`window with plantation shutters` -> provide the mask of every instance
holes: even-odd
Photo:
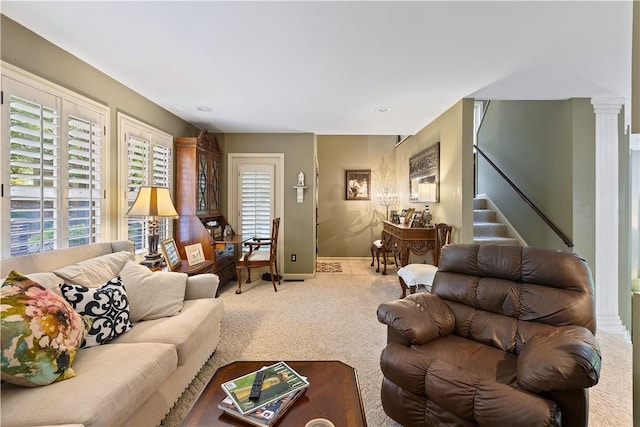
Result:
[[[2,225],[2,244],[0,253],[3,258],[42,252],[100,241],[103,233],[103,216],[105,211],[104,176],[103,166],[106,154],[103,146],[107,108],[14,67],[3,64],[2,81],[2,146],[0,159],[0,171],[3,178],[0,218]]]
[[[271,223],[273,218],[274,194],[274,166],[271,164],[247,164],[239,166],[239,210],[241,234],[244,236],[255,237],[271,237]],[[244,246],[242,250],[248,250]],[[262,249],[268,250],[268,246]]]
[[[120,138],[119,147],[127,147],[120,155],[121,163],[127,167],[123,169],[124,176],[120,179],[121,194],[124,194],[125,200],[122,205],[121,216],[127,222],[123,228],[127,230],[126,235],[121,237],[131,240],[137,253],[148,251],[148,218],[127,217],[126,213],[134,202],[141,186],[158,186],[172,188],[172,148],[173,140],[172,136],[123,114],[118,114],[118,122]],[[171,236],[171,226],[172,220],[160,218],[159,223],[160,241]]]
[[[102,158],[103,146],[103,131],[100,124],[88,118],[74,115],[70,115],[67,120],[68,164],[67,172],[68,194],[68,215],[66,220],[69,246],[78,246],[101,241],[103,192],[103,162]]]

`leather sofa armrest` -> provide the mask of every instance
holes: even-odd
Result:
[[[215,298],[219,283],[219,277],[215,274],[206,273],[208,274],[200,274],[188,277],[186,287],[185,300],[192,300],[206,298]]]
[[[455,324],[454,314],[446,303],[434,295],[425,293],[411,295],[406,298],[381,304],[378,308],[377,313],[378,320],[389,327],[389,335],[398,335],[407,339],[410,345],[421,345],[440,337],[448,335],[453,332]]]
[[[546,331],[535,335],[525,344],[518,358],[517,367],[518,382],[526,390],[537,393],[559,390],[566,390],[586,388],[596,385],[599,379],[601,364],[601,353],[595,337],[588,329],[578,326],[564,326]]]

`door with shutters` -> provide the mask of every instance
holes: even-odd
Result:
[[[237,193],[239,197],[238,202],[239,210],[238,215],[239,233],[246,237],[252,238],[257,237],[266,238],[270,237],[271,231],[271,223],[274,218],[274,178],[275,166],[272,164],[241,164],[238,168],[238,186]],[[248,248],[243,247],[243,252]]]
[[[242,235],[244,240],[256,237],[270,237],[272,221],[276,217],[281,217],[281,224],[285,222],[284,215],[283,173],[284,165],[284,155],[280,153],[250,154],[245,153],[229,153],[228,200],[229,210],[227,219],[237,233]],[[281,270],[284,266],[284,226],[281,225],[278,239],[278,263]],[[242,247],[243,252],[248,248]]]

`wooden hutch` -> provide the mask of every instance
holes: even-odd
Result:
[[[212,229],[206,226],[215,221],[223,228],[228,224],[220,210],[220,182],[221,160],[222,154],[215,135],[203,129],[197,137],[176,137],[176,189],[175,194],[176,208],[180,216],[176,221],[175,239],[181,259],[186,259],[185,246],[201,242],[205,258],[214,261],[214,272],[219,276],[221,284],[235,277],[235,243],[238,243],[238,236],[227,236],[214,239]]]

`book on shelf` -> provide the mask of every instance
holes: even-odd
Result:
[[[252,425],[260,427],[268,427],[272,425],[282,417],[290,406],[300,397],[304,394],[306,389],[302,389],[293,392],[264,406],[246,414],[240,413],[231,398],[227,396],[218,406],[224,412],[229,415],[244,421]]]
[[[261,369],[264,373],[261,391],[258,400],[249,400],[249,396],[257,371],[252,372],[240,377],[222,384],[222,388],[240,413],[244,415],[286,396],[296,391],[307,388],[309,384],[306,378],[300,375],[288,365],[284,362],[279,362]]]

